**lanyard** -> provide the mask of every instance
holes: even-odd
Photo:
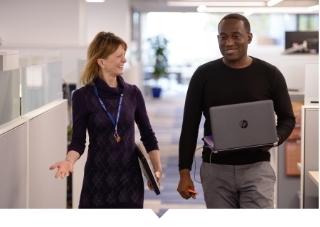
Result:
[[[122,104],[123,94],[120,95],[120,99],[118,109],[116,121],[114,119],[112,116],[107,110],[104,104],[100,98],[98,94],[98,90],[96,85],[95,84],[94,89],[95,93],[100,103],[103,108],[107,113],[110,119],[115,127],[115,130],[114,135],[116,139],[117,142],[121,141],[120,140],[120,138],[117,132],[117,126],[119,119],[121,108]]]

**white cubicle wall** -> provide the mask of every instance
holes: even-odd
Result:
[[[319,106],[302,106],[301,130],[302,128],[301,137],[301,167],[300,190],[301,194],[300,199],[300,208],[319,208],[319,187],[312,180],[309,175],[309,171],[319,171]]]
[[[28,119],[28,141],[29,153],[28,157],[29,169],[29,208],[66,208],[66,197],[67,189],[66,179],[56,178],[54,177],[57,169],[50,171],[48,167],[59,161],[64,160],[67,149],[67,100],[61,100],[53,102],[27,114],[21,117]]]
[[[27,135],[27,121],[22,119],[17,119],[7,125],[4,125],[0,130],[0,196],[0,208],[27,208]]]
[[[50,171],[49,168],[54,163],[64,159],[67,149],[67,100],[56,100],[25,115],[20,118],[7,123],[1,126],[0,131],[0,208],[66,208],[66,194],[67,190],[66,179],[57,179],[54,177],[56,170]]]

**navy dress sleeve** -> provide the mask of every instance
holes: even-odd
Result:
[[[140,132],[141,140],[147,152],[149,152],[153,150],[158,150],[158,142],[154,132],[150,123],[146,108],[144,99],[140,90],[136,87],[136,102],[135,121],[136,123]]]
[[[88,120],[89,112],[85,104],[85,98],[83,94],[82,95],[81,90],[77,89],[79,90],[74,91],[72,97],[72,118],[73,122],[72,135],[72,140],[68,148],[68,152],[72,150],[77,151],[80,155],[80,156],[84,153],[86,141],[86,132]]]

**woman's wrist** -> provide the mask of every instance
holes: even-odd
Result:
[[[65,159],[65,161],[68,161],[72,163],[73,164],[75,163],[68,159]]]

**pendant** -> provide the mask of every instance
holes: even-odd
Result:
[[[116,135],[115,138],[116,142],[118,142],[119,143],[121,139],[119,135]]]

